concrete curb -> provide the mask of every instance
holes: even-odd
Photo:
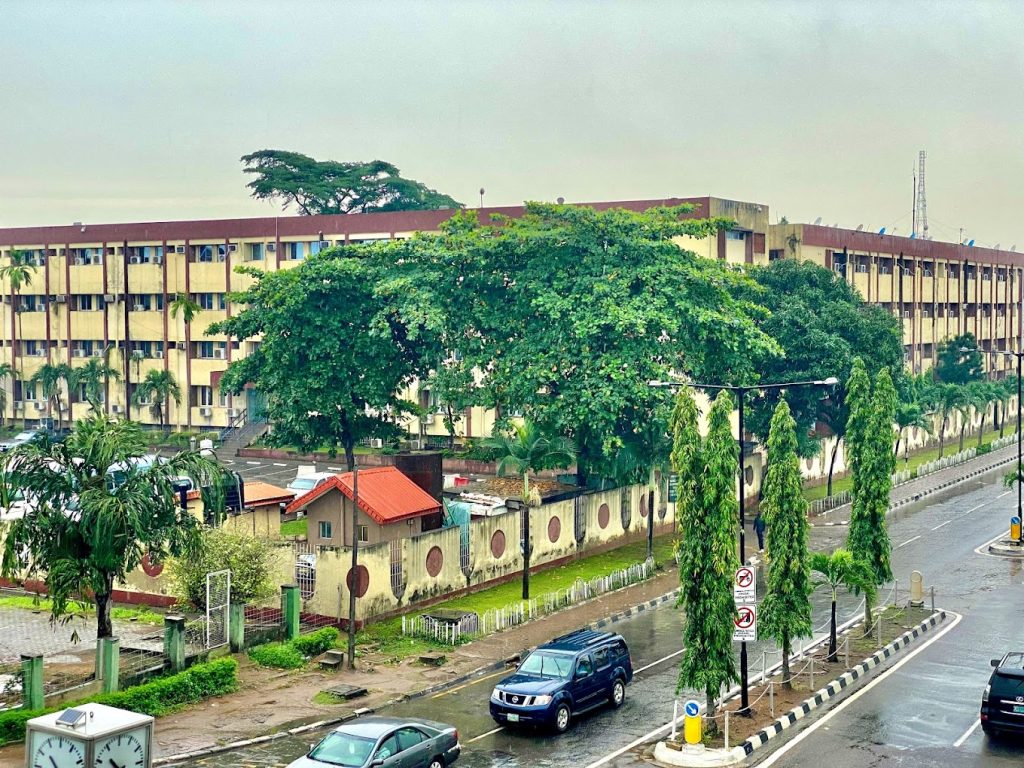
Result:
[[[600,629],[623,620],[657,607],[672,599],[677,599],[682,588],[677,589],[650,600],[614,614],[608,617],[586,625],[585,627],[591,629]]]
[[[945,619],[946,615],[945,611],[938,611],[915,628],[907,632],[818,691],[799,705],[780,717],[771,725],[761,730],[743,742],[742,747],[747,757],[759,748],[817,708],[850,686],[880,664]]]
[[[1018,543],[1011,539],[1007,539],[989,545],[988,552],[994,555],[1010,559],[1024,559],[1024,548]]]

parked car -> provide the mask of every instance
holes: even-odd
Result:
[[[632,680],[633,672],[629,651],[623,638],[616,634],[583,629],[557,638],[539,647],[524,659],[514,674],[501,680],[493,690],[490,700],[491,717],[501,725],[537,725],[553,727],[557,732],[564,732],[569,728],[572,718],[608,703],[617,709],[625,701],[625,686]]]
[[[346,768],[444,768],[453,764],[461,753],[458,732],[454,727],[427,720],[409,720],[376,716],[356,719],[340,726],[328,734],[304,756],[291,763],[288,768],[324,768],[328,766],[342,766]]]
[[[1024,652],[1009,652],[1000,659],[992,659],[991,664],[994,668],[988,684],[983,693],[980,714],[981,727],[985,734],[992,736],[1003,732],[1012,733],[1024,733]]]
[[[35,441],[41,439],[45,433],[39,430],[27,430],[21,432],[14,436],[11,440],[0,443],[0,451],[7,451]]]
[[[287,485],[286,490],[293,492],[296,497],[300,497],[313,490],[335,476],[335,473],[325,472],[310,472],[312,473],[299,474]]]

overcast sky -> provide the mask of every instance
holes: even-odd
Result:
[[[960,227],[980,244],[1024,245],[1024,45],[1024,2],[903,2],[508,2],[214,2],[0,0],[0,215],[0,226],[264,215],[278,208],[248,198],[238,157],[259,148],[283,148],[334,160],[386,159],[410,176],[475,206],[482,185],[487,205],[516,204],[526,199],[583,201],[711,195],[767,203],[775,217],[910,231],[914,169],[919,148],[928,150],[928,204],[933,237],[956,240]]]

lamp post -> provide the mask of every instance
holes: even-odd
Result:
[[[745,548],[745,455],[744,432],[744,403],[746,394],[751,391],[759,391],[807,386],[831,387],[839,383],[835,376],[822,380],[804,381],[784,383],[777,383],[742,386],[681,382],[666,382],[652,381],[648,384],[653,387],[677,388],[686,386],[697,389],[723,390],[735,393],[738,401],[739,478],[739,557],[741,565],[746,565]],[[749,683],[747,645],[745,641],[741,641],[740,656],[741,707],[738,713],[749,717]]]
[[[1017,378],[1017,455],[1018,462],[1016,470],[1017,476],[1017,519],[1023,521],[1022,513],[1024,508],[1022,504],[1022,479],[1020,475],[1022,459],[1022,428],[1021,424],[1022,412],[1022,358],[1024,358],[1024,351],[996,350],[987,350],[992,354],[999,354],[1009,357],[1016,358]],[[958,350],[962,353],[982,352],[978,349],[962,347]],[[1024,524],[1017,540],[1017,544],[1024,544]]]

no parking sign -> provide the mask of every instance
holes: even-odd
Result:
[[[733,642],[753,642],[757,640],[756,605],[737,605],[736,615],[734,619],[734,627]]]

